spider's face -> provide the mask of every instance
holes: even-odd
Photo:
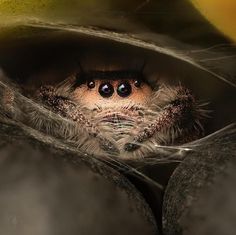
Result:
[[[95,71],[87,75],[89,76],[82,84],[78,84],[74,92],[74,98],[79,104],[84,106],[92,110],[97,108],[104,109],[114,108],[118,109],[130,105],[145,105],[149,101],[152,92],[152,88],[146,83],[142,77],[127,71]]]
[[[189,90],[179,84],[171,85],[166,83],[160,84],[159,88],[152,88],[141,73],[123,70],[103,71],[98,70],[84,73],[80,73],[55,86],[42,86],[38,93],[38,97],[44,105],[56,113],[74,123],[74,127],[70,129],[69,136],[64,134],[69,132],[64,129],[61,131],[52,127],[45,126],[43,129],[48,130],[56,130],[53,134],[68,139],[72,139],[76,143],[82,142],[81,146],[90,151],[91,146],[97,146],[92,151],[98,154],[100,150],[120,156],[126,156],[141,157],[155,151],[157,146],[184,143],[197,138],[202,134],[202,128],[200,122],[202,112],[198,107],[194,97]],[[40,119],[37,123],[42,123]]]

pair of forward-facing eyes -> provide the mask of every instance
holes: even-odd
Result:
[[[112,96],[116,93],[117,94],[121,97],[125,98],[129,96],[134,92],[139,92],[136,90],[141,89],[142,89],[143,84],[144,85],[141,80],[128,80],[112,81],[92,80],[86,82],[86,84],[88,89],[92,90],[93,89],[97,89],[100,95],[104,98],[108,98]],[[135,90],[133,89],[136,88]]]

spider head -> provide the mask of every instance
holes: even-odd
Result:
[[[146,83],[141,74],[135,71],[92,71],[85,74],[79,75],[74,94],[75,99],[81,104],[85,106],[90,109],[95,109],[97,106],[103,109],[116,107],[118,108],[127,106],[127,104],[140,105],[145,104],[151,96],[152,88]]]

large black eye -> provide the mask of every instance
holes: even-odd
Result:
[[[126,82],[122,82],[122,83],[118,85],[117,91],[118,95],[122,97],[126,97],[130,95],[132,91],[132,87],[131,87],[130,83]]]
[[[107,98],[112,96],[114,92],[114,89],[112,85],[108,82],[104,83],[102,83],[99,87],[99,92],[102,97]]]

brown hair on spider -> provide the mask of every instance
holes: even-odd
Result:
[[[44,123],[39,115],[35,120],[33,125],[49,134],[58,136],[67,140],[71,140],[77,146],[87,152],[93,152],[95,155],[104,152],[117,157],[130,158],[138,158],[147,156],[157,151],[159,146],[165,146],[183,144],[203,136],[204,130],[201,122],[205,115],[204,109],[202,110],[191,91],[179,83],[170,85],[166,83],[160,84],[158,90],[151,87],[143,75],[140,71],[118,70],[105,71],[95,70],[94,71],[80,72],[55,86],[43,86],[39,89],[35,98],[43,104],[48,109],[54,113],[69,121],[70,125],[55,130],[55,124],[53,119],[42,126],[38,123]]]

